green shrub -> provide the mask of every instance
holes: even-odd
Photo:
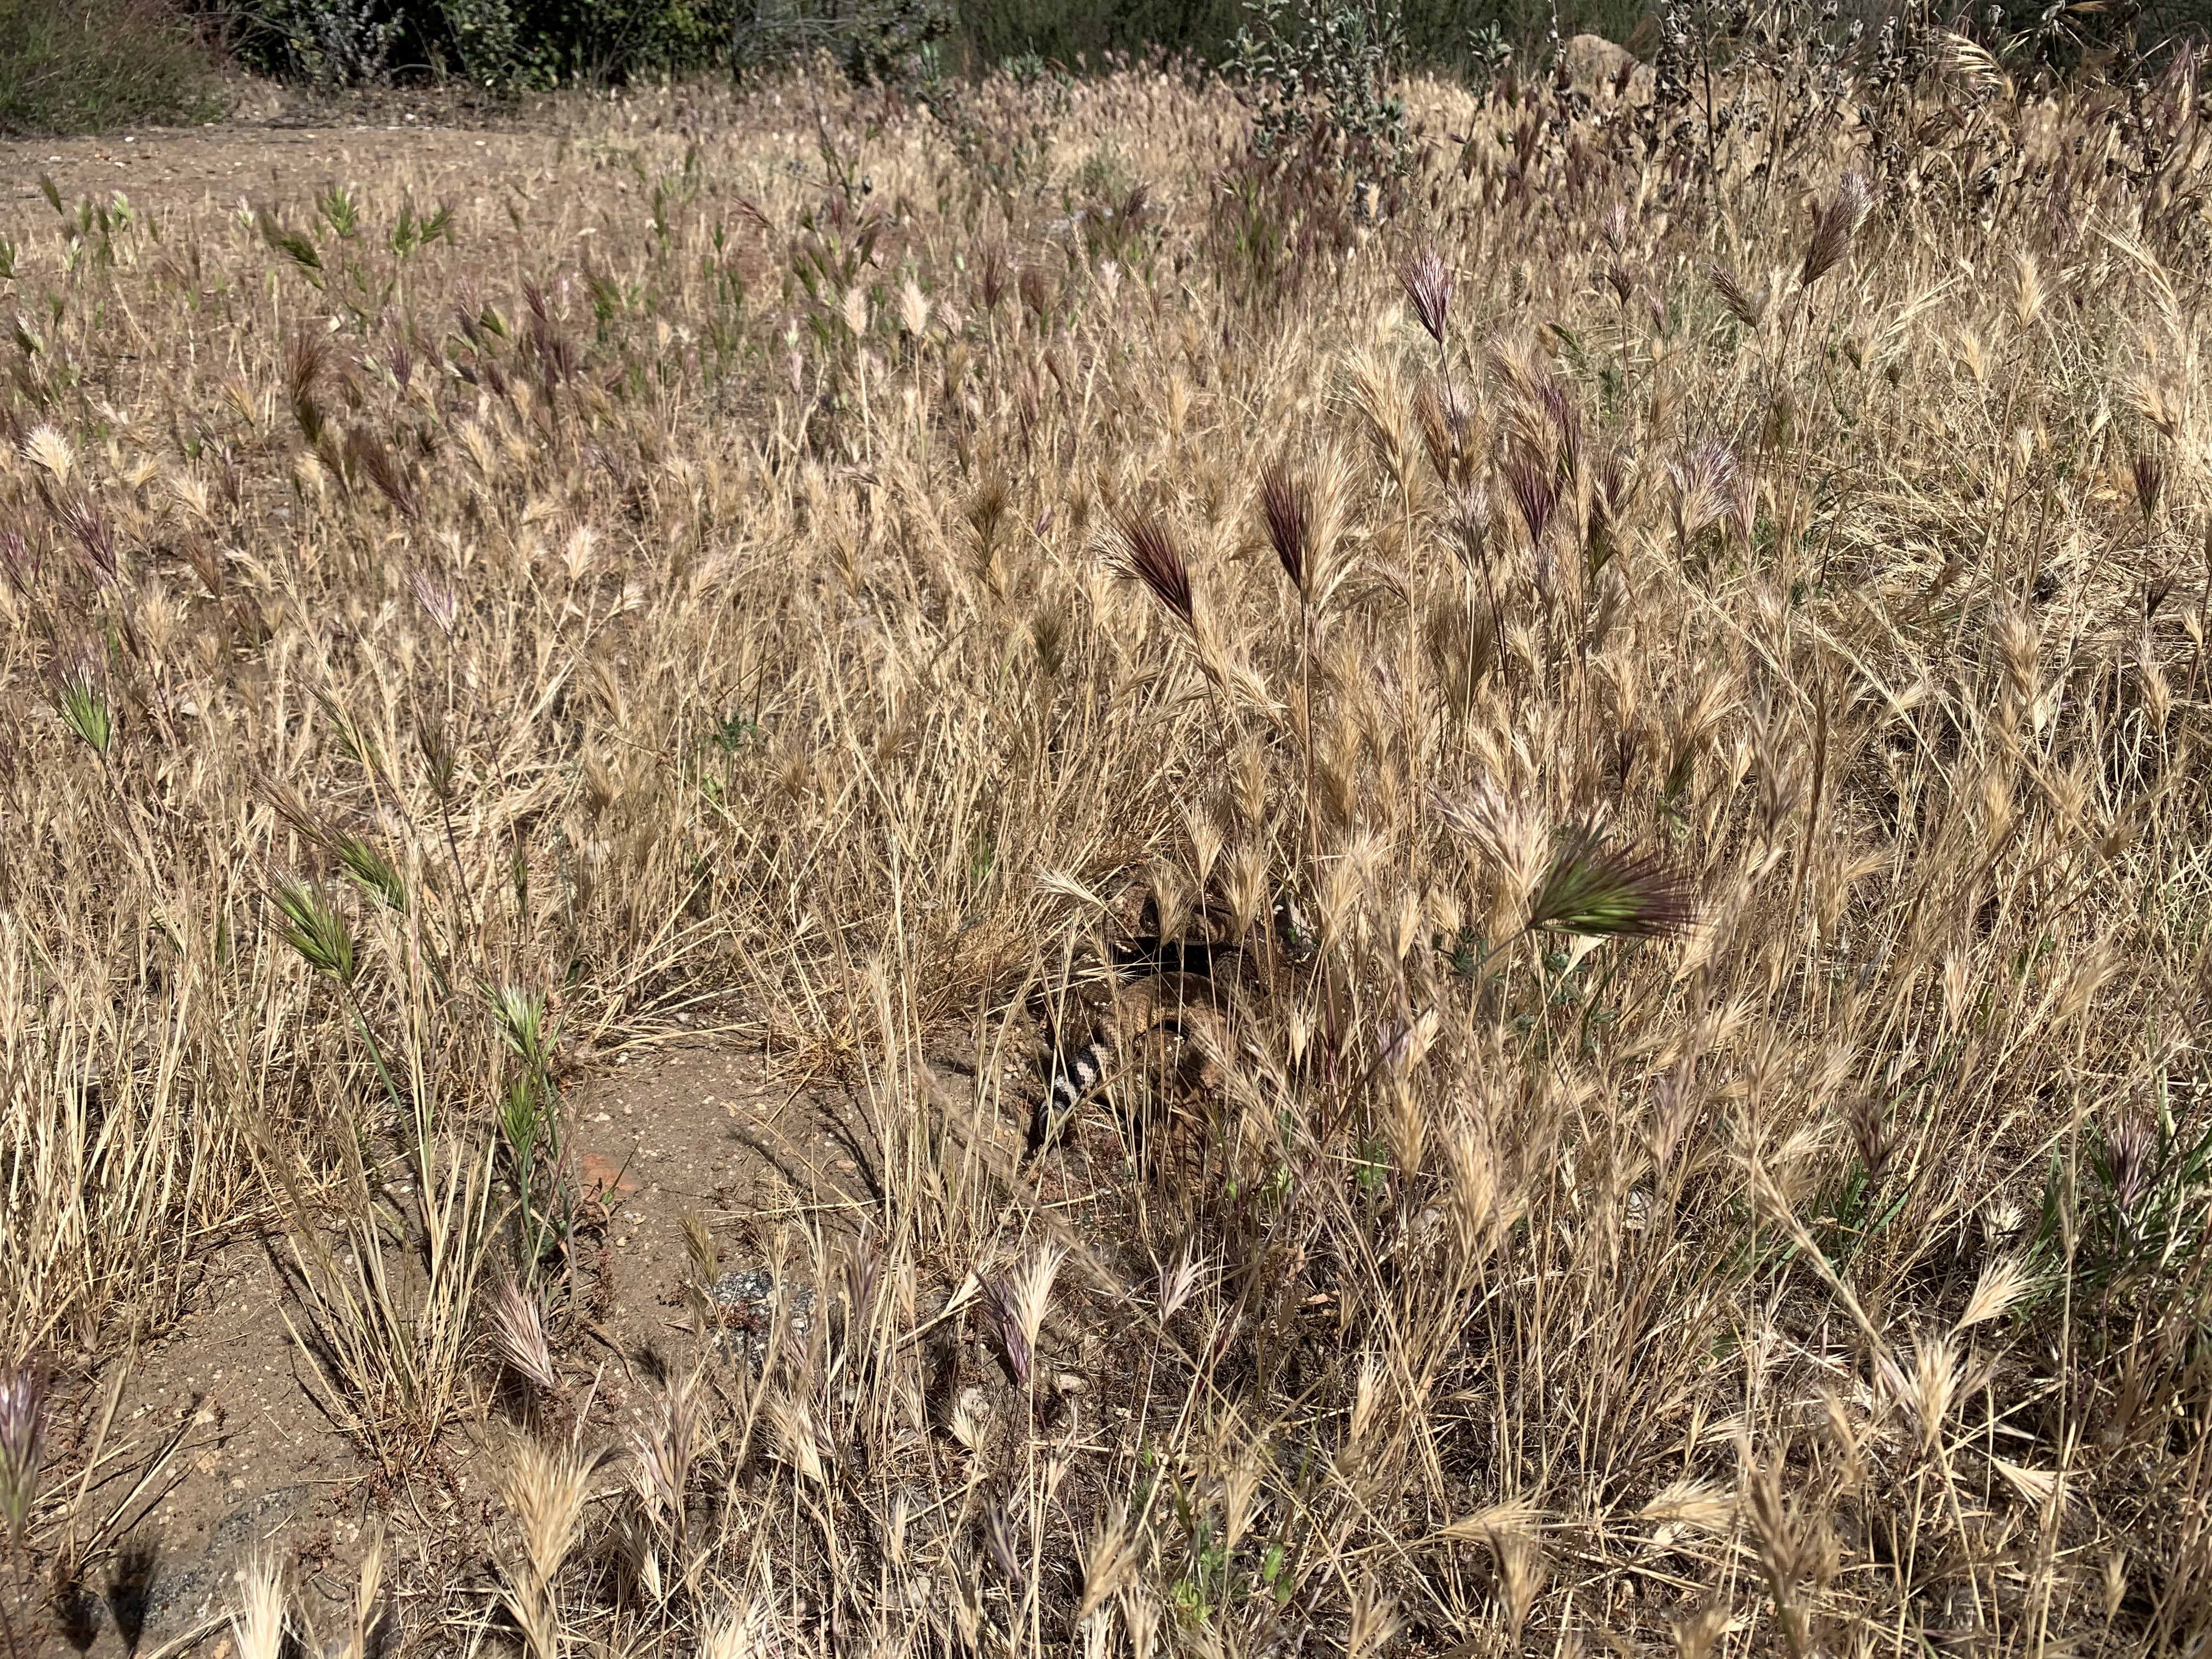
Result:
[[[251,0],[239,18],[240,47],[253,66],[327,87],[358,84],[382,78],[394,45],[406,28],[404,13],[373,0]]]
[[[1414,9],[1408,21],[1409,48],[1416,61],[1455,69],[1467,67],[1472,42],[1494,30],[1494,38],[1515,49],[1518,61],[1540,72],[1547,66],[1543,60],[1555,17],[1561,40],[1590,33],[1622,44],[1630,44],[1639,23],[1654,9],[1641,0],[1560,0],[1555,8],[1550,0],[1449,0],[1445,3]]]
[[[331,87],[358,85],[405,74],[452,75],[477,85],[497,88],[544,88],[573,82],[615,83],[645,75],[691,73],[724,64],[745,12],[742,0],[216,0],[242,58],[262,71]]]
[[[213,91],[212,61],[191,21],[162,0],[0,0],[0,132],[15,134],[94,131],[131,125],[210,119],[221,108]]]
[[[1346,172],[1362,180],[1399,171],[1405,137],[1405,104],[1391,88],[1404,52],[1396,9],[1385,0],[1251,0],[1249,26],[1237,37],[1232,55],[1232,73],[1253,107],[1255,152],[1262,159],[1320,132],[1334,138]]]
[[[543,88],[571,83],[614,84],[647,76],[676,76],[784,62],[826,50],[857,80],[891,79],[907,73],[915,55],[950,31],[952,14],[944,0],[202,0],[221,5],[241,57],[262,71],[331,87],[362,84],[410,74],[450,75],[493,89]]]
[[[1079,55],[1095,62],[1111,52],[1140,57],[1151,50],[1218,67],[1231,62],[1236,38],[1250,24],[1250,14],[1241,0],[962,0],[955,37],[961,56],[973,67],[988,67],[1028,54],[1074,66]],[[1468,68],[1477,56],[1474,43],[1489,32],[1516,47],[1523,62],[1545,42],[1555,13],[1551,0],[1406,0],[1388,9],[1401,46],[1403,68],[1456,71]],[[1588,32],[1626,43],[1648,10],[1644,0],[1559,0],[1555,14],[1563,36]]]
[[[714,66],[724,59],[744,9],[733,0],[444,0],[441,9],[450,21],[465,11],[489,16],[503,11],[514,43],[509,74],[527,84],[542,87],[575,82],[617,82],[645,75],[687,73]],[[489,73],[474,78],[491,82]]]
[[[1361,0],[1355,5],[1310,0],[1272,11],[1238,0],[196,0],[223,15],[242,58],[263,71],[337,87],[412,73],[450,75],[493,88],[620,82],[637,76],[763,66],[827,52],[856,80],[908,79],[926,53],[933,64],[975,71],[1028,59],[1068,67],[1158,53],[1218,68],[1238,63],[1237,41],[1274,29],[1288,40],[1329,35],[1324,21],[1359,16],[1362,63],[1386,47],[1396,68],[1465,69],[1486,32],[1528,51],[1555,16],[1551,0]],[[1644,0],[1560,0],[1555,13],[1566,33],[1589,29],[1623,40],[1642,14]],[[1316,62],[1340,82],[1346,74],[1328,54],[1347,41],[1332,37]]]
[[[754,0],[738,20],[729,46],[732,67],[754,68],[805,59],[825,51],[854,81],[913,83],[935,70],[935,49],[953,30],[953,14],[949,0]]]
[[[957,44],[969,64],[980,69],[1030,56],[1073,67],[1082,58],[1096,64],[1112,52],[1139,56],[1152,49],[1208,64],[1224,62],[1230,44],[1244,22],[1241,0],[963,0],[958,8]]]

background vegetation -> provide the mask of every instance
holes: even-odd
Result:
[[[75,0],[6,0],[0,7],[0,131],[64,131],[204,118],[221,108],[211,73],[221,53],[254,70],[327,89],[401,80],[454,82],[496,93],[770,69],[825,50],[851,78],[897,82],[912,90],[1007,63],[1030,74],[1104,67],[1111,60],[1173,59],[1191,66],[1231,67],[1255,14],[1240,0],[123,0],[118,7]],[[1758,9],[1697,0],[1653,7],[1640,0],[1424,0],[1370,8],[1395,69],[1487,76],[1509,48],[1528,72],[1549,69],[1553,40],[1587,32],[1632,44],[1648,60],[1669,30],[1723,41],[1787,13],[1801,30],[1881,25],[1881,7]],[[2200,0],[2066,9],[2064,63],[2089,50],[2133,42],[2147,48],[2201,32],[2209,20]],[[2049,35],[2048,9],[2011,6],[1994,30],[1985,18],[1959,14],[1971,33]],[[1327,4],[1295,9],[1307,33],[1349,8]]]
[[[300,1638],[584,1652],[1670,1652],[2188,1651],[2210,1633],[2205,983],[2212,970],[2206,117],[2196,64],[2058,82],[2031,52],[1910,26],[1855,40],[1810,22],[1661,38],[1649,81],[1611,89],[1396,83],[1405,119],[1346,144],[1330,106],[1266,157],[1222,87],[1133,68],[1079,82],[995,72],[936,110],[834,76],[585,104],[529,187],[451,213],[404,172],[240,209],[61,198],[5,244],[0,494],[1,1492],[15,1618],[123,1546],[85,1510],[87,1443],[41,1441],[49,1389],[80,1402],[194,1296],[188,1261],[224,1238],[276,1251],[306,1379],[397,1516],[451,1507],[483,1528],[456,1558],[364,1556],[349,1604],[294,1603],[279,1561],[250,1565],[234,1638],[254,1659]],[[872,1126],[864,1204],[769,1240],[784,1286],[757,1369],[721,1340],[716,1237],[696,1229],[678,1345],[611,1412],[591,1266],[612,1246],[564,1153],[569,1070],[713,999],[796,1087],[848,1090]],[[1243,952],[1252,981],[1197,1091],[1139,1064],[1035,1162],[1006,1153],[1039,1089],[1020,1054],[1030,1009],[1100,969],[1132,882],[1164,932]]]
[[[141,122],[206,119],[222,107],[215,94],[216,60],[190,20],[167,0],[0,0],[0,133],[97,131]]]

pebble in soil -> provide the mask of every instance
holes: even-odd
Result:
[[[733,1358],[741,1355],[757,1368],[764,1362],[775,1316],[775,1288],[773,1273],[766,1267],[732,1270],[723,1274],[709,1290],[709,1299],[723,1312],[724,1328],[716,1334],[715,1346]],[[813,1287],[802,1285],[793,1289],[787,1322],[790,1335],[803,1341],[811,1328],[817,1296]]]

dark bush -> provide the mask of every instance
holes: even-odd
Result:
[[[827,52],[855,82],[913,82],[932,68],[924,57],[952,33],[954,18],[951,0],[751,0],[738,20],[728,48],[731,66],[740,70],[770,66]]]
[[[262,71],[337,86],[413,74],[451,75],[493,88],[619,82],[643,76],[754,67],[826,50],[856,79],[896,79],[911,71],[922,48],[940,44],[946,65],[974,71],[1018,60],[1097,67],[1110,55],[1162,54],[1202,64],[1225,65],[1249,15],[1240,0],[198,0],[222,11],[241,56]],[[1406,66],[1454,69],[1467,62],[1471,40],[1488,28],[1526,48],[1540,39],[1553,15],[1551,0],[1419,0],[1392,9]],[[1642,0],[1562,0],[1557,14],[1566,33],[1587,29],[1623,39],[1639,16]]]
[[[2148,0],[2137,27],[2139,34],[2148,41],[2175,40],[2203,40],[2212,37],[2212,0]]]
[[[1139,56],[1152,48],[1209,64],[1224,64],[1249,15],[1242,0],[963,0],[957,38],[971,64],[982,67],[1029,54],[1073,66],[1079,52],[1094,61],[1108,52]],[[1524,54],[1542,45],[1555,14],[1550,0],[1409,0],[1396,9],[1395,26],[1407,66],[1454,70],[1467,64],[1473,40],[1492,28]],[[1556,15],[1563,34],[1593,33],[1626,41],[1646,9],[1644,0],[1560,0]]]
[[[209,119],[221,109],[214,91],[214,61],[191,19],[163,0],[0,0],[0,132],[13,134],[84,132],[134,125]]]
[[[854,78],[898,80],[917,72],[925,47],[943,67],[973,71],[1011,63],[1100,67],[1109,57],[1161,55],[1211,67],[1226,65],[1249,15],[1243,0],[193,0],[220,20],[240,56],[257,70],[331,87],[415,76],[451,76],[501,89],[622,82],[641,76],[760,67],[826,50]],[[1390,9],[1407,67],[1457,70],[1469,60],[1471,43],[1487,30],[1527,50],[1540,40],[1554,15],[1551,0],[1419,0]],[[1641,15],[1642,0],[1562,0],[1556,14],[1567,33],[1589,30],[1623,39]]]
[[[453,76],[477,85],[509,89],[574,83],[617,83],[646,75],[690,73],[722,64],[750,8],[738,0],[202,0],[220,16],[237,52],[250,66],[264,72],[333,88],[398,77]]]
[[[679,76],[717,69],[742,70],[827,51],[856,79],[895,79],[910,72],[919,52],[948,34],[953,20],[947,0],[200,0],[221,14],[226,33],[247,64],[264,72],[333,88],[398,78],[452,76],[496,89],[540,89],[570,84],[618,84],[644,76]]]
[[[1080,58],[1095,64],[1110,52],[1139,56],[1151,48],[1207,63],[1221,62],[1244,19],[1241,0],[964,0],[959,8],[957,40],[971,66],[982,67],[1030,56],[1073,67]]]

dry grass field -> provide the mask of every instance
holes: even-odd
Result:
[[[1413,86],[1411,170],[1366,193],[1310,155],[1255,165],[1226,92],[1161,74],[978,87],[945,115],[823,82],[564,104],[477,155],[377,137],[374,164],[131,197],[88,167],[8,207],[0,462],[0,1509],[9,1659],[48,1650],[637,1655],[2195,1652],[2212,1629],[2208,788],[2207,116],[2190,62],[2140,84],[2038,90],[1942,41],[1891,76],[1784,55],[1652,118],[1613,96]],[[1142,1042],[1036,1147],[1046,1030],[1139,938],[1211,955],[1235,1005],[1172,1065]]]

